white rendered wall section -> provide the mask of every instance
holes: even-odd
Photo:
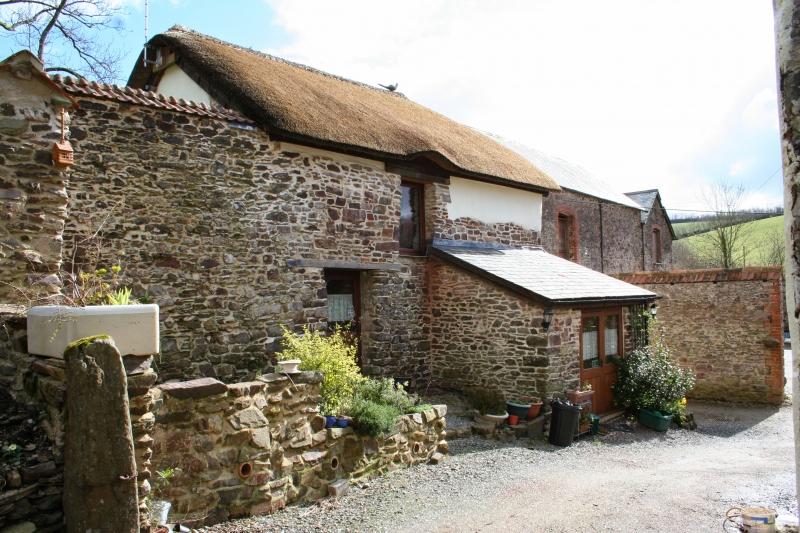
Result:
[[[504,223],[513,223],[519,225],[528,230],[541,231],[542,203],[542,195],[538,193],[455,177],[451,177],[449,186],[451,202],[447,207],[449,219],[453,220],[463,217],[469,217],[489,224]]]
[[[176,98],[182,98],[188,101],[192,100],[198,103],[205,103],[208,105],[217,105],[217,102],[193,80],[177,65],[171,65],[165,69],[156,91],[167,96],[173,96]]]

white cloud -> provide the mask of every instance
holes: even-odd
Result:
[[[726,120],[733,112],[749,125],[761,124],[770,108],[769,93],[747,90],[774,88],[773,8],[768,0],[661,1],[609,0],[601,2],[408,0],[391,4],[362,0],[348,2],[268,0],[292,40],[290,45],[268,52],[366,83],[395,83],[411,99],[463,123],[510,138],[581,165],[622,191],[659,187],[666,201],[682,199],[697,184],[698,175],[677,170],[680,165],[728,132]]]
[[[755,130],[770,127],[776,131],[778,130],[778,117],[777,94],[773,87],[763,89],[757,93],[742,111],[741,115],[743,123],[748,127]]]
[[[753,159],[749,159],[747,160],[741,160],[733,162],[729,166],[729,175],[732,177],[736,177],[742,175],[749,170],[756,161]]]

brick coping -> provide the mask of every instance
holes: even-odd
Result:
[[[713,282],[728,281],[748,281],[759,280],[766,281],[783,279],[782,267],[776,266],[750,267],[731,269],[720,268],[712,269],[654,271],[612,274],[611,276],[631,284],[654,283],[652,284]]]

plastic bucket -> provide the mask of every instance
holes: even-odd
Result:
[[[726,514],[728,518],[740,517],[742,522],[741,526],[743,530],[748,533],[776,533],[776,520],[777,512],[766,508],[730,508]]]

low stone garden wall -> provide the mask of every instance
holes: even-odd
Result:
[[[6,484],[0,487],[0,529],[13,525],[39,533],[65,531],[63,507],[65,447],[67,417],[67,393],[65,361],[30,355],[27,351],[25,318],[0,311],[0,425],[1,444],[5,448],[12,445],[22,446],[22,452],[16,455],[5,452],[0,465],[0,476]],[[150,461],[154,416],[150,411],[155,405],[150,388],[158,377],[151,368],[153,357],[124,356],[123,361],[126,370],[129,403],[135,450],[139,498],[139,514],[142,533],[150,530],[150,517],[147,505],[147,496],[150,491]],[[91,419],[92,413],[87,409],[85,416]]]
[[[213,524],[234,518],[270,513],[294,502],[311,501],[345,492],[351,479],[369,477],[427,461],[438,462],[448,449],[445,437],[446,406],[440,405],[421,413],[398,417],[395,431],[392,435],[376,438],[358,435],[351,427],[324,429],[325,419],[318,414],[322,376],[319,372],[305,372],[296,375],[270,374],[251,382],[227,385],[211,378],[162,385],[154,391],[157,403],[152,463],[155,470],[176,469],[168,484],[160,489],[161,497],[173,503],[172,519],[194,527]]]
[[[339,495],[349,488],[350,479],[370,477],[423,462],[439,462],[448,450],[445,428],[446,406],[441,405],[417,414],[399,416],[393,434],[377,438],[358,435],[351,427],[326,429],[319,408],[322,373],[307,372],[294,375],[270,374],[251,382],[227,385],[213,378],[161,384],[157,389],[152,357],[124,356],[136,471],[141,532],[151,531],[147,499],[166,499],[174,505],[170,518],[195,527],[217,523],[233,518],[270,513],[289,504]],[[0,469],[0,532],[12,526],[28,531],[55,533],[66,530],[63,505],[67,424],[67,374],[64,361],[27,354],[25,318],[0,313],[0,446],[20,445],[18,454],[4,453]],[[159,486],[156,471],[175,468],[168,485]],[[92,419],[91,409],[86,410],[86,417]],[[94,417],[99,425],[104,423],[101,417]]]

